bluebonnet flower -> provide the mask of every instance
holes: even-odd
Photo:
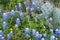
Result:
[[[36,31],[35,40],[40,40],[42,36],[42,35],[37,32]]]
[[[13,31],[9,31],[11,32],[7,35],[7,40],[11,40],[11,38],[13,35]]]
[[[10,31],[9,35],[12,36],[13,35],[13,31]]]
[[[18,10],[21,11],[22,10],[22,6],[20,2],[18,5]]]
[[[33,1],[31,6],[34,8],[36,6],[35,1],[34,3]]]
[[[30,12],[34,12],[34,8],[30,8]]]
[[[52,17],[50,17],[49,20],[50,23],[54,22],[53,21]]]
[[[60,30],[58,29],[56,29],[55,34],[60,37]]]
[[[2,11],[0,8],[0,13],[1,15]]]
[[[28,5],[26,8],[26,12],[29,12],[30,7]]]
[[[35,37],[36,33],[36,30],[33,29],[32,32],[32,33]]]
[[[15,10],[17,10],[17,6],[15,5],[14,9],[15,7]]]
[[[16,20],[16,23],[19,27],[20,23],[20,19],[18,17]]]
[[[7,13],[3,13],[3,21],[5,21],[5,23],[8,19]]]
[[[58,40],[58,38],[55,39]]]
[[[60,38],[60,29],[58,33],[58,34]]]
[[[0,38],[4,35],[0,34]]]
[[[3,33],[1,29],[0,31],[0,37],[4,36],[3,35]]]
[[[59,29],[56,29],[55,32],[56,35],[58,35]]]
[[[2,27],[4,31],[7,27],[6,22],[3,22]]]
[[[1,40],[5,40],[5,38],[3,37],[1,37]]]
[[[41,40],[46,40],[43,38],[41,38]]]
[[[18,26],[16,23],[15,25],[16,29]]]
[[[53,29],[50,29],[50,33],[53,34],[54,34]]]
[[[25,32],[26,37],[30,37],[30,32],[29,28],[26,28],[24,34]]]
[[[53,34],[50,38],[50,40],[55,40],[55,36]]]
[[[11,40],[11,36],[8,34],[7,36],[7,40]]]
[[[23,18],[24,16],[24,14],[22,13],[20,13],[20,18]]]
[[[43,38],[46,40],[47,36],[46,32],[44,35],[43,33]]]
[[[15,15],[15,11],[13,10],[10,12],[13,17]]]

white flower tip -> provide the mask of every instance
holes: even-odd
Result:
[[[6,22],[3,22],[3,24],[6,24]]]
[[[51,16],[50,19],[51,20],[52,20]]]
[[[19,18],[16,19],[19,20]]]
[[[59,29],[56,29],[57,32]]]
[[[0,30],[1,33],[3,31],[1,30]]]
[[[1,35],[0,35],[1,38],[3,36]]]
[[[55,38],[54,34],[52,37],[53,38]]]
[[[26,30],[29,30],[29,28],[26,28]]]
[[[53,29],[50,29],[50,31],[53,31]]]
[[[19,25],[16,24],[15,26],[17,27]]]
[[[3,15],[6,15],[8,13],[3,13]]]
[[[33,8],[31,8],[31,11],[35,9]]]
[[[12,33],[13,33],[13,31],[9,31]]]
[[[19,4],[21,4],[20,2]]]
[[[13,9],[12,11],[14,11]]]
[[[41,40],[45,40],[43,37]]]
[[[35,4],[35,2],[32,2],[32,4]]]
[[[55,39],[58,40],[58,38]]]
[[[4,37],[1,37],[1,39],[4,39]]]
[[[36,33],[37,34],[39,34],[38,30]]]

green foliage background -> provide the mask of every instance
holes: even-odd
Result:
[[[9,16],[9,15],[11,14],[9,13],[8,13],[9,19],[6,24],[7,24],[7,26],[6,30],[3,30],[4,36],[6,40],[7,40],[7,35],[11,30],[11,28],[14,33],[11,40],[34,40],[34,37],[32,35],[32,30],[34,29],[40,33],[40,34],[44,34],[45,32],[48,36],[47,39],[47,40],[50,39],[50,35],[48,35],[49,34],[51,33],[48,31],[50,29],[46,29],[44,25],[47,21],[43,19],[41,20],[38,21],[40,22],[36,22],[34,18],[32,18],[25,13],[26,12],[22,12],[24,13],[24,18],[21,19],[19,16],[20,12],[18,10],[15,15],[15,16]],[[25,37],[24,32],[25,28],[29,28],[30,30],[30,38]],[[21,21],[21,27],[20,25],[17,29],[15,26],[15,22],[18,17]],[[0,22],[0,30],[2,30],[3,17],[1,13],[0,17],[1,21]],[[33,13],[35,14],[37,13]],[[28,16],[28,18],[26,17]],[[35,16],[36,16],[37,15],[35,15]]]
[[[15,8],[13,7],[19,3],[22,3],[24,1],[22,0],[0,0],[0,4],[4,5],[3,6],[2,5],[3,9],[6,9],[11,10]]]

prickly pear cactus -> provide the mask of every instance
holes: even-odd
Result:
[[[44,0],[39,0],[35,1],[37,0],[32,0],[32,2],[35,2],[37,6],[38,6],[42,5]]]
[[[44,15],[44,17],[48,18],[52,12],[53,10],[53,4],[52,6],[50,2],[47,2],[41,6],[41,10],[43,15]]]
[[[36,4],[35,8],[38,12],[38,8],[40,10],[41,9],[41,5],[45,4],[44,3],[43,1],[45,0],[39,0],[35,1],[37,0],[32,0],[32,4],[34,2]]]
[[[60,9],[56,8],[55,7],[53,14],[54,23],[53,21],[54,26],[55,30],[56,28],[60,29]]]

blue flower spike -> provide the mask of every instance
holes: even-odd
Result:
[[[34,3],[33,1],[31,6],[34,8],[36,6],[35,1]]]
[[[30,7],[28,5],[26,8],[26,12],[29,12]]]
[[[53,34],[54,34],[53,29],[50,29],[50,33]]]
[[[58,33],[59,35],[60,38],[60,29]]]
[[[36,33],[35,40],[40,40],[42,36],[42,35],[37,32]]]
[[[34,12],[34,8],[30,8],[30,12]]]
[[[41,38],[41,40],[45,40],[45,38]]]
[[[15,16],[15,11],[13,10],[10,12],[12,16]]]
[[[0,8],[0,13],[1,15],[2,11]]]
[[[50,40],[55,40],[55,36],[53,34],[50,38]]]
[[[36,33],[36,30],[33,29],[32,31],[32,35],[34,35],[35,37]]]
[[[53,18],[51,16],[49,19],[50,24],[51,23],[53,22]]]
[[[24,16],[24,14],[22,13],[20,13],[20,18],[23,18]]]
[[[25,32],[26,37],[30,37],[30,31],[28,27],[27,29],[26,27]]]
[[[7,40],[11,40],[11,36],[8,34],[7,36]]]
[[[17,10],[17,6],[15,4],[15,10]]]
[[[8,19],[7,13],[3,13],[3,21],[5,21],[5,23]]]
[[[1,29],[0,32],[0,37],[3,36],[3,33]]]
[[[19,25],[17,26],[22,25],[20,23],[20,19],[18,17],[16,20],[16,25]]]
[[[47,36],[46,32],[44,35],[43,33],[43,38],[46,40]]]
[[[5,40],[5,38],[3,37],[1,37],[1,40]]]
[[[60,30],[58,29],[56,29],[55,33],[59,38],[60,36]]]
[[[10,31],[9,35],[12,36],[13,36],[13,31]]]
[[[2,36],[4,36],[0,34],[0,40]]]
[[[4,31],[7,27],[6,22],[3,22],[2,27]]]
[[[22,11],[22,6],[20,2],[18,5],[18,10],[21,11]]]

